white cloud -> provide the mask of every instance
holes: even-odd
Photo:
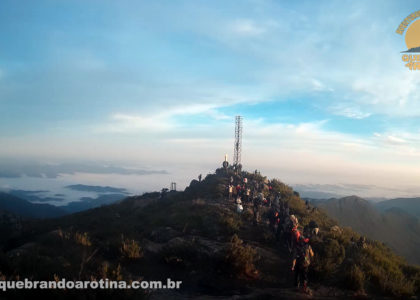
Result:
[[[311,80],[313,87],[313,89],[316,91],[327,91],[331,92],[334,90],[331,88],[329,88],[325,86],[325,84],[318,80],[314,78]]]
[[[402,144],[406,144],[404,143],[408,142],[403,139],[398,137],[392,136],[387,136],[385,140],[391,144],[398,144],[396,145]]]
[[[363,119],[368,117],[372,114],[368,112],[363,112],[360,107],[353,105],[355,104],[342,103],[338,103],[340,104],[333,105],[328,108],[329,112],[335,115],[342,116],[353,119]]]
[[[153,131],[158,131],[169,134],[171,132],[176,131],[177,125],[176,117],[200,115],[203,115],[215,120],[225,120],[233,118],[231,117],[219,112],[216,110],[217,105],[205,104],[196,104],[194,105],[188,105],[170,108],[163,108],[160,112],[148,114],[137,114],[117,113],[111,116],[111,122],[107,124],[96,126],[94,130],[96,132],[102,132],[125,133],[136,132],[144,130]]]
[[[239,36],[248,37],[258,36],[266,32],[266,29],[260,24],[250,19],[239,19],[232,22],[228,25],[228,30],[229,30],[234,34]]]
[[[379,113],[384,113],[395,116],[418,116],[420,113],[420,79],[415,72],[411,72],[403,68],[404,72],[385,72],[381,74],[377,73],[363,74],[360,78],[355,80],[352,85],[352,89],[355,93],[355,100],[361,105],[367,106]]]
[[[116,114],[112,116],[113,123],[109,125],[107,129],[111,132],[121,133],[124,132],[130,132],[140,130],[155,130],[159,131],[171,129],[171,124],[164,118],[157,116],[151,116],[147,117],[130,115],[124,114]]]

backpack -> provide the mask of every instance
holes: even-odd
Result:
[[[305,268],[308,267],[311,263],[311,256],[310,245],[306,244],[300,247],[299,256],[299,262],[301,266]]]

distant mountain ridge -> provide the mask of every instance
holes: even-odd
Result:
[[[397,208],[401,209],[407,213],[411,214],[419,218],[420,218],[420,197],[415,197],[417,198],[398,198],[379,202],[375,204],[376,209],[377,208],[381,211],[385,211],[392,208]]]
[[[32,203],[28,201],[6,193],[0,192],[0,210],[4,210],[8,212],[11,212],[19,216],[31,218],[49,218],[63,216],[66,214],[66,211],[58,207],[48,204],[38,204]]]
[[[110,204],[115,203],[125,198],[126,198],[126,196],[121,194],[104,194],[97,197],[98,198],[85,197],[81,198],[81,201],[77,201],[71,202],[66,205],[61,207],[69,213],[73,213],[82,211]]]
[[[76,185],[70,185],[66,186],[66,188],[79,191],[93,192],[102,193],[117,193],[128,194],[127,190],[123,188],[118,188],[107,186],[95,186],[79,184],[74,184]]]
[[[352,227],[352,229],[373,239],[379,240],[384,242],[400,255],[404,256],[408,261],[420,265],[420,252],[417,250],[420,249],[420,223],[418,218],[408,213],[404,209],[393,207],[382,211],[366,200],[356,196],[343,197],[345,198],[335,199],[335,198],[323,201],[316,201],[312,203],[323,209],[332,217],[338,220],[341,225]]]
[[[27,200],[12,194],[0,192],[0,209],[17,215],[22,217],[29,218],[43,219],[46,218],[54,218],[90,209],[114,203],[126,198],[126,195],[122,194],[103,194],[95,198],[87,197],[82,197],[80,201],[74,201],[62,206],[55,206],[50,204],[38,203],[33,203]]]

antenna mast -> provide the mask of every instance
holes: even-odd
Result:
[[[242,119],[244,119],[240,116],[236,116],[235,119],[235,137],[234,150],[234,154],[233,165],[238,167],[241,163],[241,158],[242,138]]]

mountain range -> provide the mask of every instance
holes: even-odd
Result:
[[[419,218],[420,218],[420,197],[416,198],[399,198],[382,201],[375,204],[375,207],[381,211],[385,211],[391,208],[398,208],[402,210]]]
[[[366,200],[356,196],[351,196],[338,199],[334,198],[323,201],[312,201],[316,206],[325,210],[329,216],[334,218],[343,226],[349,226],[354,230],[370,238],[384,242],[398,254],[406,258],[409,262],[420,265],[420,222],[418,218],[418,210],[420,207],[420,198],[406,199],[394,199],[373,204]]]
[[[99,194],[96,198],[88,197],[84,197],[80,198],[80,201],[74,201],[61,206],[57,206],[45,203],[41,203],[53,198],[46,198],[36,195],[37,193],[20,190],[12,190],[10,193],[0,192],[0,210],[8,211],[25,218],[34,218],[38,219],[59,217],[64,215],[86,210],[104,205],[107,205],[121,200],[126,197],[126,194],[116,193],[109,193]],[[36,201],[35,203],[31,201]]]

